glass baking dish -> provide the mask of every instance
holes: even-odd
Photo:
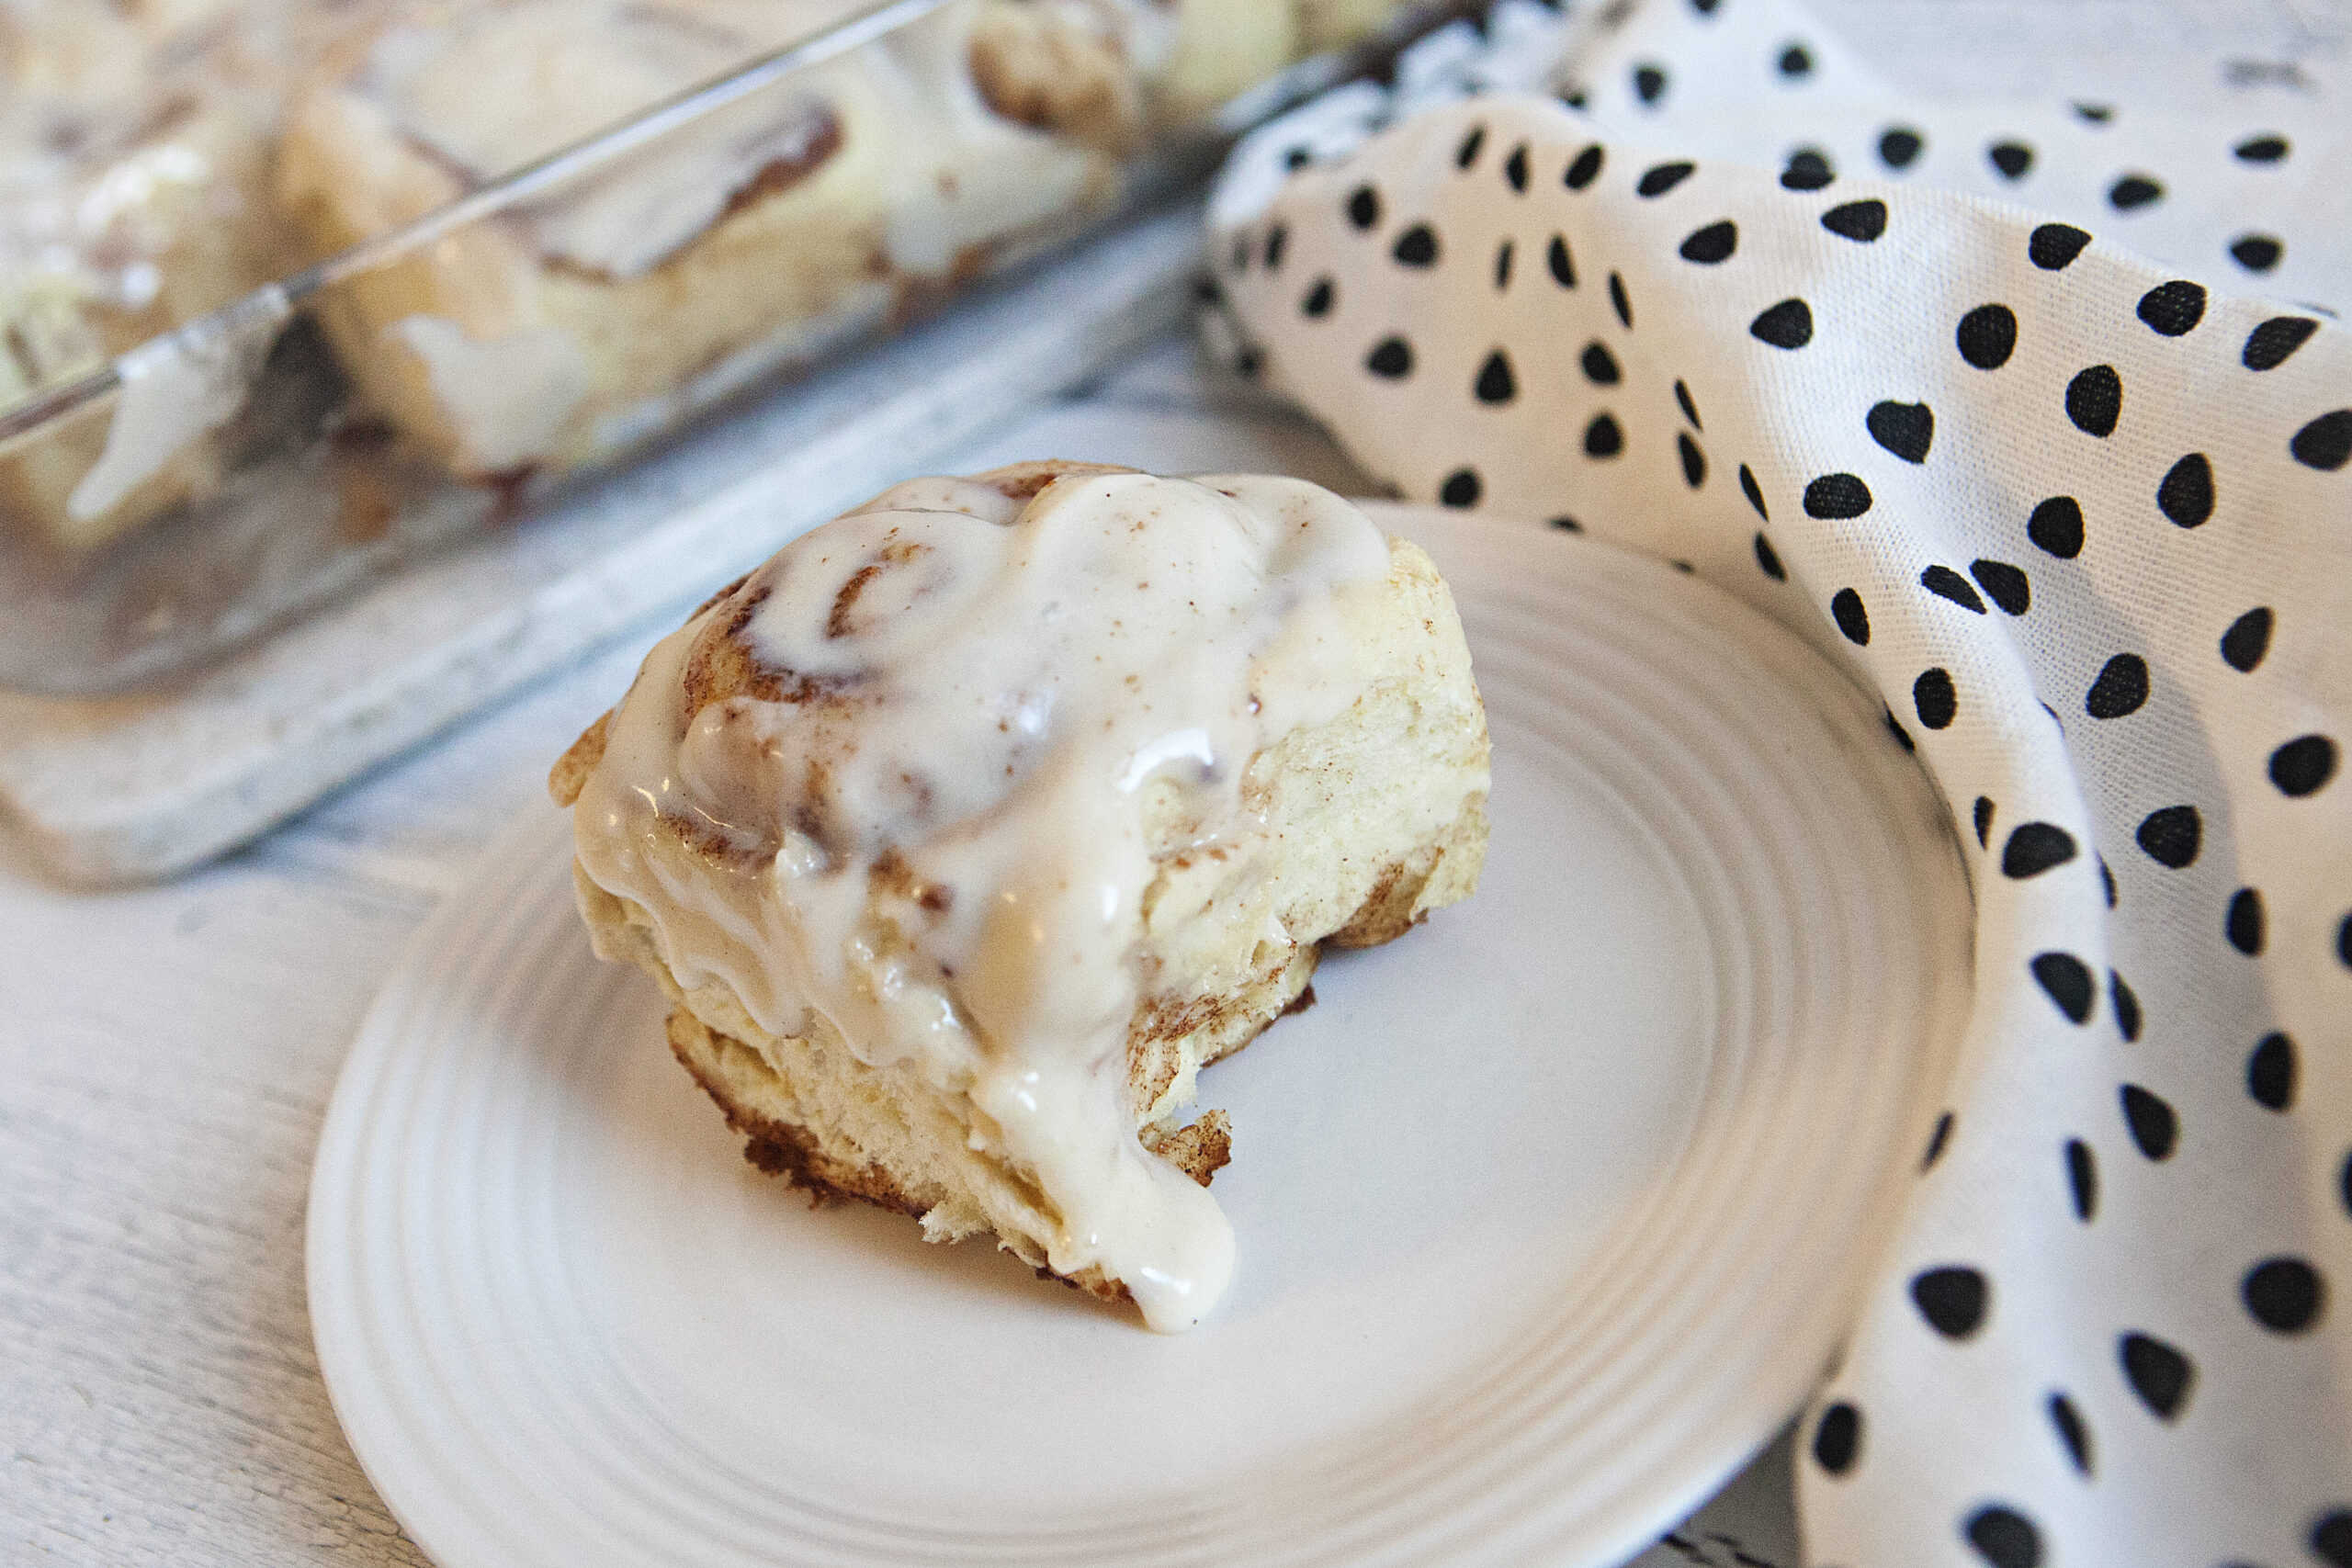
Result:
[[[1042,254],[1201,172],[1232,132],[1377,59],[1461,6],[1410,0],[41,0],[74,24],[56,59],[123,70],[124,41],[82,36],[94,11],[151,25],[154,81],[98,78],[96,102],[147,116],[80,172],[40,181],[106,126],[0,123],[0,685],[84,694],[164,682],[444,541],[516,522],[718,407],[767,392],[808,367],[937,309],[971,282]],[[0,68],[47,91],[73,73],[0,30]]]

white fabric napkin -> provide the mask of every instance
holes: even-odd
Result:
[[[1391,87],[1347,87],[1255,135],[1234,154],[1214,204],[1212,248],[1239,360],[1315,412],[1365,466],[1409,496],[1609,536],[1685,564],[1804,632],[1885,696],[1889,744],[1915,750],[1950,802],[1978,896],[1977,991],[1961,1065],[1882,1275],[1799,1438],[1799,1500],[1808,1558],[1825,1565],[2096,1564],[2352,1568],[2352,340],[2326,321],[2352,290],[2352,130],[2340,97],[2266,98],[2258,121],[2132,105],[1926,101],[1881,81],[1802,12],[1777,0],[1621,0],[1559,12],[1518,3],[1418,47]]]

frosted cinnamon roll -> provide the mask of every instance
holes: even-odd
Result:
[[[683,412],[883,318],[912,290],[935,287],[1111,199],[1116,173],[1104,152],[997,113],[967,69],[978,0],[967,0],[874,44],[797,73],[643,150],[605,175],[470,229],[337,291],[321,312],[347,370],[387,414],[464,477],[502,481],[594,458],[663,427]],[[508,0],[413,10],[349,44],[289,113],[277,183],[287,210],[322,254],[395,227],[640,109],[861,9],[857,0]]]
[[[221,0],[13,0],[0,6],[0,408],[96,371],[153,336],[206,313],[268,282],[292,261],[268,198],[267,171],[284,63],[310,38],[281,7]],[[0,513],[69,548],[86,548],[219,483],[224,455],[220,444],[205,439],[147,467],[134,484],[82,486],[106,441],[107,421],[94,418],[0,458]]]
[[[807,536],[714,599],[650,653],[629,693],[556,764],[550,790],[572,812],[579,900],[600,955],[641,965],[670,997],[669,1045],[745,1137],[753,1161],[816,1191],[857,1197],[917,1216],[931,1240],[989,1235],[1028,1265],[1106,1298],[1132,1298],[1158,1330],[1194,1325],[1226,1288],[1234,1237],[1205,1186],[1231,1148],[1221,1112],[1182,1121],[1202,1066],[1245,1043],[1302,998],[1322,944],[1381,944],[1474,890],[1485,852],[1488,747],[1483,713],[1450,595],[1425,555],[1329,491],[1286,478],[1164,479],[1125,469],[1053,463],[904,484]]]

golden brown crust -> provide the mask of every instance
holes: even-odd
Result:
[[[676,1007],[669,1014],[666,1030],[673,1055],[721,1110],[730,1128],[746,1138],[745,1158],[755,1167],[808,1193],[815,1203],[853,1198],[918,1218],[925,1209],[909,1198],[882,1168],[870,1163],[859,1167],[828,1156],[805,1129],[762,1114],[730,1095],[721,1076],[702,1065],[711,1055],[738,1052],[756,1059],[754,1048],[732,1037],[709,1029],[684,1007]]]
[[[813,1205],[852,1199],[920,1219],[928,1206],[911,1199],[882,1168],[870,1162],[856,1164],[827,1154],[810,1131],[755,1111],[731,1091],[715,1063],[731,1057],[741,1070],[767,1071],[753,1047],[708,1027],[684,1007],[673,1007],[665,1028],[673,1055],[721,1111],[730,1129],[745,1138],[744,1156],[751,1165],[808,1194]],[[1139,1138],[1146,1150],[1171,1163],[1205,1189],[1231,1156],[1230,1125],[1225,1112],[1212,1110],[1187,1126],[1159,1125],[1144,1130]],[[1040,1278],[1057,1280],[1108,1302],[1132,1300],[1126,1288],[1092,1267],[1075,1275],[1062,1275],[1042,1267],[1035,1269]]]
[[[589,776],[604,756],[612,713],[608,710],[585,729],[551,768],[548,777],[548,791],[558,807],[568,808],[575,804]]]
[[[1134,76],[1115,39],[1072,22],[1050,7],[995,0],[975,17],[969,49],[969,69],[977,88],[995,112],[1035,128],[1078,138],[1118,157],[1131,152],[1142,129],[1142,104]]]

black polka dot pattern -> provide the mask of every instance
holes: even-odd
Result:
[[[2164,1422],[2175,1420],[2186,1406],[2196,1380],[2193,1361],[2178,1348],[2155,1336],[2132,1331],[2120,1337],[2118,1347],[2119,1358],[2128,1384],[2149,1412]]]
[[[2098,1181],[2096,1156],[2089,1145],[2080,1138],[2067,1140],[2063,1150],[2067,1181],[2075,1218],[2087,1224],[2097,1217]]]
[[[2010,832],[2002,855],[2002,874],[2013,879],[2030,878],[2075,859],[2078,849],[2072,835],[2052,823],[2035,821],[2019,825]]]
[[[1826,156],[1816,149],[1805,148],[1792,152],[1780,176],[1780,182],[1784,188],[1796,191],[1809,191],[1824,188],[1835,181],[1834,168]]]
[[[1984,592],[2004,614],[2014,617],[2025,615],[2031,606],[2030,581],[2023,570],[2011,563],[1981,558],[1971,563],[1968,572]]]
[[[2319,322],[2309,318],[2281,316],[2264,321],[2249,333],[2241,355],[2241,362],[2246,369],[2260,372],[2273,370],[2291,357],[2318,330]]]
[[[1920,575],[1920,585],[1930,592],[1957,605],[1972,614],[1981,615],[1986,614],[1986,604],[1970,580],[1950,567],[1939,563],[1926,568]]]
[[[1812,1452],[1815,1463],[1830,1475],[1843,1475],[1852,1469],[1860,1454],[1863,1424],[1860,1411],[1851,1403],[1838,1402],[1826,1408],[1815,1425]]]
[[[1657,197],[1673,189],[1695,171],[1695,164],[1687,161],[1674,161],[1653,165],[1640,175],[1635,184],[1636,194],[1645,197]]]
[[[2167,471],[2156,492],[2157,508],[2176,526],[2187,529],[2199,527],[2211,519],[2216,500],[2211,461],[2203,453],[2193,453],[2180,458]]]
[[[1758,341],[1784,350],[1803,348],[1813,339],[1814,324],[1809,305],[1801,298],[1789,298],[1769,307],[1758,314],[1749,324],[1749,334]]]
[[[2266,945],[2267,923],[2265,905],[2258,889],[2244,886],[2232,895],[2228,904],[2224,928],[2227,942],[2240,953],[2248,956],[2259,956]]]
[[[2167,1100],[2138,1084],[2126,1084],[2118,1091],[2126,1124],[2135,1145],[2151,1161],[2162,1162],[2171,1157],[2177,1145],[2179,1128],[2177,1115]]]
[[[1690,438],[1687,433],[1678,433],[1676,440],[1677,451],[1686,485],[1694,490],[1702,487],[1705,480],[1707,467],[1703,452]]]
[[[2273,611],[2268,606],[2256,606],[2233,620],[2220,638],[2219,649],[2224,661],[2233,669],[2244,673],[2250,673],[2259,667],[2268,649],[2275,618]]]
[[[1832,598],[1831,610],[1834,621],[1846,639],[1859,647],[1867,647],[1871,639],[1871,627],[1866,607],[1860,595],[1851,587],[1839,590]]]
[[[2120,653],[2108,660],[2085,695],[2084,710],[2095,718],[2110,721],[2137,712],[2147,701],[2150,685],[2149,669],[2144,660],[2135,653]]]
[[[2308,1544],[2312,1554],[2330,1568],[2352,1568],[2352,1509],[2334,1509],[2315,1519],[2309,1532]]]
[[[1954,335],[1962,359],[1978,370],[1996,370],[2007,363],[2017,345],[2018,325],[2015,314],[2007,305],[1993,303],[1974,308],[1961,319]]]
[[[2064,403],[2067,418],[2080,431],[2103,440],[2114,433],[2120,416],[2123,390],[2120,377],[2112,366],[2101,365],[2086,368],[2074,377],[2066,388]]]
[[[1809,516],[1827,520],[1845,520],[1860,516],[1870,510],[1873,500],[1867,486],[1857,475],[1840,472],[1820,476],[1807,484],[1804,498],[1804,509]]]
[[[1546,263],[1547,270],[1555,282],[1563,288],[1575,288],[1577,280],[1571,254],[1563,236],[1555,233],[1546,247]]]
[[[2167,337],[2179,337],[2195,329],[2203,317],[2207,298],[2205,288],[2193,282],[2174,279],[2151,289],[2142,296],[2135,311],[2141,321],[2155,333]]]
[[[1833,207],[1821,216],[1821,226],[1831,233],[1859,243],[1867,243],[1877,241],[1886,231],[1889,210],[1885,203],[1876,198],[1867,198]]]
[[[1879,446],[1903,460],[1915,465],[1925,464],[1933,441],[1934,420],[1932,412],[1925,402],[1906,403],[1884,400],[1870,409],[1865,421],[1867,430]]]
[[[1928,1269],[1913,1276],[1910,1293],[1920,1315],[1938,1333],[1950,1339],[1966,1339],[1981,1327],[1987,1314],[1990,1290],[1984,1273],[1973,1268],[1956,1264]]]
[[[2283,1113],[2293,1108],[2299,1073],[2298,1056],[2291,1036],[2275,1030],[2262,1037],[2248,1055],[2245,1071],[2246,1090],[2252,1100],[2269,1111]]]
[[[2029,258],[2033,265],[2044,271],[2060,271],[2070,265],[2090,242],[2091,237],[2086,231],[2063,223],[2045,223],[2036,226],[2029,240]]]
[[[2296,799],[2316,794],[2332,781],[2337,769],[2338,747],[2330,737],[2312,733],[2283,743],[2271,753],[2267,766],[2268,777],[2280,794]]]
[[[2322,1277],[2307,1260],[2295,1257],[2277,1257],[2259,1262],[2247,1271],[2241,1283],[2241,1295],[2248,1314],[2265,1328],[2278,1335],[2299,1335],[2308,1331],[2320,1320],[2325,1294]]]
[[[1940,1158],[1949,1143],[1955,1122],[1954,1114],[1948,1111],[1939,1114],[1922,1156],[1920,1168],[1923,1172],[1933,1168]]]
[[[2080,554],[2085,541],[2085,519],[2079,502],[2072,496],[2055,496],[2038,503],[2028,521],[2028,537],[2042,551],[2063,559],[2072,559]]]
[[[2273,270],[2284,256],[2283,243],[2276,236],[2256,232],[2249,232],[2239,237],[2228,246],[2228,254],[2249,273],[2263,274]]]
[[[2142,819],[2134,836],[2143,852],[2156,863],[2170,869],[2182,869],[2195,863],[2202,842],[2201,815],[2194,805],[2178,805],[2154,810]]]
[[[1975,1509],[1966,1517],[1962,1527],[1962,1537],[1990,1568],[2041,1568],[2043,1551],[2039,1529],[2027,1516],[2007,1506],[1991,1505]]]
[[[2078,1473],[2087,1476],[2095,1472],[2094,1452],[2089,1428],[2073,1401],[2064,1392],[2052,1393],[2047,1402],[2047,1408],[2052,1426],[2070,1461]]]
[[[2352,457],[2352,407],[2324,413],[2299,429],[2290,442],[2290,451],[2296,461],[2307,467],[2327,472],[2340,471]]]
[[[1376,377],[1388,379],[1400,379],[1411,374],[1415,359],[1410,346],[1403,338],[1391,336],[1378,342],[1366,356],[1365,367]]]
[[[1952,807],[1980,912],[1973,1070],[1917,1145],[1899,1249],[1855,1330],[1854,1350],[1799,1430],[1801,1506],[1828,1524],[1829,1561],[2067,1562],[2154,1496],[2253,1497],[2224,1458],[2230,1432],[2316,1428],[2344,1329],[2334,1260],[2352,1213],[2352,1108],[2335,1095],[2324,1024],[2352,1004],[2352,891],[2323,859],[2344,833],[2352,715],[2322,679],[2351,644],[2337,582],[2302,558],[2352,503],[2352,355],[2331,318],[2344,241],[2297,205],[2325,158],[2296,124],[2208,127],[2197,160],[2150,134],[2164,112],[2012,106],[1960,118],[1932,98],[1851,121],[1849,59],[1762,1],[1638,0],[1554,13],[1600,39],[1577,59],[1588,115],[1494,93],[1405,120],[1361,150],[1285,133],[1316,155],[1261,213],[1216,235],[1217,282],[1273,375],[1414,496],[1633,544],[1804,627],[1875,691],[1891,764],[1925,767]],[[2261,1499],[2288,1510],[2242,1532],[2238,1512],[2191,1568],[2278,1567],[2331,1516],[2352,1568],[2352,1498],[2280,1461]],[[1947,186],[2002,203],[1956,204]]]
[[[1474,395],[1481,403],[1504,404],[1512,401],[1517,394],[1516,379],[1507,355],[1498,348],[1488,355],[1481,367],[1474,386]]]
[[[1726,220],[1708,224],[1690,233],[1678,249],[1683,259],[1696,264],[1713,265],[1724,262],[1736,253],[1737,243],[1736,224]]]
[[[2143,1014],[2134,992],[2119,971],[2110,970],[2109,992],[2118,1032],[2126,1043],[2134,1043],[2140,1038],[2143,1023]]]
[[[2034,980],[2070,1022],[2079,1025],[2087,1023],[2096,1002],[2096,992],[2089,969],[2073,953],[2052,951],[2035,955],[2029,966]]]
[[[1956,716],[1957,701],[1955,686],[1949,672],[1939,667],[1923,671],[1915,681],[1913,692],[1915,708],[1922,725],[1931,730],[1940,730],[1950,727]]]

